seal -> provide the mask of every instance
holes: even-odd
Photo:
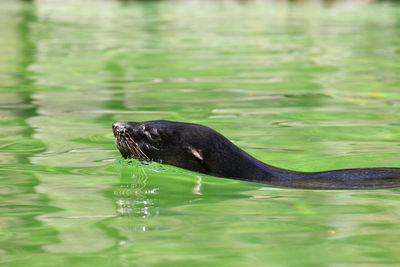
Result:
[[[371,189],[400,187],[400,168],[361,168],[332,170],[317,172],[302,172],[275,167],[259,161],[235,145],[222,135],[209,127],[197,124],[159,120],[142,122],[114,122],[112,126],[116,141],[116,145],[122,155],[126,160],[131,158],[146,161],[153,161],[163,164],[173,165],[182,168],[209,175],[293,188],[314,189]]]

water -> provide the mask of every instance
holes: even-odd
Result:
[[[0,6],[0,126],[0,263],[4,266],[218,266],[312,265],[398,264],[400,260],[399,231],[400,208],[399,190],[321,191],[287,189],[201,175],[168,166],[124,162],[115,148],[111,127],[112,121],[166,119],[206,124],[218,130],[254,156],[276,166],[305,171],[355,167],[399,166],[400,48],[400,5],[391,3],[310,5],[233,2],[151,2],[99,1],[88,3],[81,1],[56,2],[40,1],[35,4],[16,1],[1,1]]]

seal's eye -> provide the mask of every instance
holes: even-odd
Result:
[[[152,141],[159,141],[161,138],[158,133],[152,132],[147,132],[147,135],[151,142]]]
[[[157,139],[158,137],[159,136],[153,133],[150,133],[149,135],[151,139]]]

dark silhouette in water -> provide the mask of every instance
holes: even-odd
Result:
[[[299,172],[275,167],[264,163],[254,158],[232,143],[226,138],[217,132],[205,126],[195,124],[158,120],[159,121],[135,122],[116,122],[112,125],[114,134],[116,138],[116,144],[123,157],[156,162],[167,164],[210,175],[287,187],[311,189],[365,189],[392,188],[400,186],[400,168],[364,168],[333,170],[317,172]]]

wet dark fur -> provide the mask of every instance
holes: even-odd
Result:
[[[254,158],[239,148],[219,133],[203,125],[159,120],[160,121],[134,122],[117,122],[113,124],[113,131],[116,138],[116,144],[123,157],[156,162],[167,164],[210,175],[288,187],[315,189],[356,189],[391,188],[400,186],[400,168],[365,168],[334,170],[318,172],[299,172],[278,168],[264,163]]]

